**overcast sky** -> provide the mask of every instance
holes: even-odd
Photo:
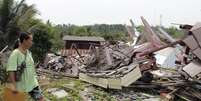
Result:
[[[129,19],[133,19],[134,23],[139,24],[137,25],[142,24],[140,18],[140,16],[144,16],[148,21],[151,25],[159,25],[160,23],[160,15],[162,15],[162,25],[169,26],[172,24],[170,23],[194,24],[199,21],[201,21],[201,0],[27,0],[28,5],[29,4],[35,4],[36,8],[39,10],[40,14],[38,17],[46,21],[49,19],[52,22],[56,24],[69,24],[83,25],[100,24],[104,23],[109,24],[129,24]]]

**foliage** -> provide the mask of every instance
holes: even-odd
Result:
[[[31,32],[32,33],[34,37],[33,38],[33,43],[34,43],[31,49],[31,50],[34,54],[33,55],[35,61],[39,61],[44,58],[46,53],[51,49],[52,44],[49,39],[50,39],[50,37],[47,31],[47,30],[46,26],[40,25],[38,25],[38,26],[32,29]]]
[[[7,75],[6,71],[5,66],[2,66],[4,65],[0,63],[0,85],[6,82],[8,76]]]
[[[124,25],[119,24],[113,25],[102,24],[98,25],[98,24],[87,26],[83,26],[69,25],[71,24],[67,25],[63,24],[65,25],[57,25],[56,28],[60,30],[62,34],[63,37],[63,35],[67,35],[84,36],[99,36],[104,37],[106,40],[111,41],[115,41],[113,40],[117,41],[119,40],[121,41],[125,41],[126,39],[127,33],[125,28]]]
[[[0,7],[0,42],[1,40],[0,49],[1,49],[7,45],[9,45],[9,47],[13,47],[12,46],[18,35],[18,32],[21,31],[27,31],[29,27],[33,26],[34,23],[32,23],[33,20],[35,15],[37,14],[37,10],[34,7],[34,5],[27,5],[25,2],[25,0],[21,0],[20,2],[17,2],[13,0],[1,0],[0,3],[1,4]]]
[[[170,28],[166,28],[166,31],[175,38],[181,38],[184,34],[182,31],[175,27],[168,27]]]

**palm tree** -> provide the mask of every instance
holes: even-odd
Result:
[[[33,26],[39,22],[41,21],[37,19],[34,19],[34,17],[37,13],[37,11],[34,6],[35,5],[27,5],[25,2],[25,0],[21,0],[20,2],[16,2],[13,0],[0,0],[0,50],[4,48],[7,44],[11,48],[18,35],[16,34],[20,31],[26,31]],[[0,62],[0,83],[6,82],[5,81],[7,76],[6,75],[5,68],[2,67],[4,67],[1,63],[1,59]]]
[[[36,21],[34,18],[38,11],[35,9],[34,5],[27,5],[25,2],[25,0],[21,0],[20,2],[17,2],[13,0],[4,0],[0,1],[0,39],[1,43],[0,45],[0,49],[6,45],[9,45],[9,47],[12,47],[12,45],[16,39],[17,35],[18,37],[17,33],[20,31],[26,31],[35,24],[37,24],[33,22]]]

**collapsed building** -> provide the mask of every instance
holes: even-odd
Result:
[[[79,72],[79,68],[86,64],[87,61],[91,61],[89,60],[88,60],[90,56],[94,51],[92,51],[96,49],[99,47],[103,44],[105,43],[105,42],[104,38],[100,37],[88,37],[70,36],[67,35],[63,37],[64,45],[64,46],[59,55],[57,54],[48,53],[42,64],[39,65],[39,70],[49,72],[55,72],[55,74],[60,74],[56,72],[61,72],[65,76],[77,77]],[[51,71],[46,71],[48,70],[53,70]]]
[[[100,37],[89,37],[83,36],[85,37],[73,36],[69,36],[67,35],[63,37],[64,45],[64,47],[62,51],[61,50],[61,55],[64,56],[74,55],[77,54],[81,55],[88,54],[92,48],[98,47],[104,43],[105,42],[104,38]]]
[[[41,68],[47,67],[50,70],[54,70],[53,67],[57,67],[61,68],[58,72],[63,72],[66,76],[72,75],[77,77],[81,80],[104,88],[121,89],[127,87],[136,88],[157,89],[158,93],[164,92],[168,94],[174,95],[186,98],[186,99],[201,100],[201,95],[199,94],[201,90],[200,84],[201,84],[200,80],[201,64],[201,40],[200,36],[201,32],[201,24],[199,23],[193,26],[186,25],[182,25],[181,28],[188,31],[187,35],[183,39],[177,40],[174,39],[167,33],[161,28],[159,28],[159,32],[154,31],[145,19],[142,16],[141,18],[144,25],[144,31],[141,35],[139,32],[136,36],[134,31],[128,31],[132,37],[133,42],[129,45],[120,42],[116,44],[110,44],[104,41],[104,39],[95,37],[91,38],[87,37],[83,37],[67,36],[62,39],[65,41],[65,48],[61,52],[61,56],[56,56],[58,59],[54,58],[50,59],[46,59],[45,64],[49,64],[50,67],[46,66],[41,66]],[[172,67],[172,65],[176,67],[174,71],[167,71],[160,68],[162,67]],[[161,41],[161,36],[169,41],[167,42]],[[64,60],[63,62],[58,62],[60,58]],[[57,64],[61,63],[60,67],[52,64]],[[161,78],[167,80],[163,81],[160,81]]]

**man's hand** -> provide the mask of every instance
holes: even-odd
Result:
[[[11,89],[14,94],[17,94],[18,92],[15,85],[12,83],[7,83],[6,86],[7,88]]]
[[[20,93],[16,90],[11,91],[14,93],[12,94],[16,94]]]

